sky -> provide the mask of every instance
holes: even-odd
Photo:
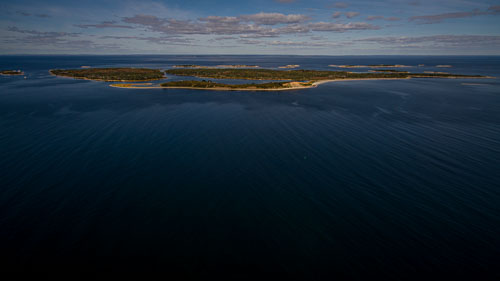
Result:
[[[0,2],[0,54],[243,54],[324,55],[500,55],[500,2],[496,0],[375,0],[337,1],[315,0],[197,0],[132,1],[100,0],[77,1],[65,0],[17,0]]]

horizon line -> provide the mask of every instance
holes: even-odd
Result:
[[[63,53],[59,54],[0,54],[0,56],[296,56],[309,57],[314,56],[318,57],[325,56],[334,56],[338,57],[343,56],[387,56],[418,56],[437,57],[441,57],[445,56],[450,57],[477,56],[500,56],[500,54],[459,54],[437,55],[427,55],[417,54],[413,55],[403,54],[392,55],[378,54],[347,55],[321,55],[317,54],[313,55],[286,54],[212,54],[208,53],[202,54],[143,54],[139,53],[121,54],[66,54]]]

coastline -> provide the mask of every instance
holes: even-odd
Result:
[[[271,88],[267,89],[263,88],[234,88],[216,87],[212,88],[192,87],[173,87],[151,86],[138,86],[118,84],[112,84],[108,86],[115,88],[128,89],[184,89],[203,90],[226,91],[278,91],[297,90],[314,88],[322,84],[334,82],[340,82],[365,81],[388,80],[406,80],[416,78],[426,78],[457,79],[463,79],[463,77],[442,77],[422,76],[420,77],[391,78],[370,78],[348,79],[336,79],[315,81],[311,85],[305,86],[294,86],[287,88]],[[486,76],[484,77],[469,77],[475,79],[494,79],[495,77]],[[292,83],[303,83],[301,82],[289,82]]]
[[[185,89],[208,90],[235,91],[281,91],[292,90],[307,89],[314,88],[322,84],[333,82],[346,81],[352,81],[375,80],[398,80],[411,79],[411,76],[406,78],[377,78],[355,79],[345,79],[323,80],[314,82],[309,86],[295,86],[287,88],[271,88],[267,89],[251,88],[232,88],[216,87],[212,88],[190,87],[173,87],[151,86],[142,87],[140,86],[130,86],[126,85],[126,86],[118,84],[113,84],[109,85],[110,87],[126,89]],[[299,81],[294,83],[300,83]]]
[[[18,76],[25,75],[25,73],[23,72],[17,72],[19,73],[12,74],[0,73],[0,75],[5,76]]]
[[[159,79],[155,79],[139,80],[116,80],[96,79],[92,79],[84,77],[73,77],[69,76],[59,75],[52,73],[53,69],[50,69],[49,71],[50,75],[57,77],[61,77],[66,78],[84,80],[92,81],[111,82],[141,82],[156,81],[165,79],[168,77],[164,74],[163,73],[163,77]]]
[[[268,89],[248,88],[232,88],[216,87],[212,88],[190,87],[172,87],[150,86],[143,87],[137,86],[139,87],[133,86],[120,86],[115,84],[114,86],[113,84],[108,86],[115,88],[128,89],[183,89],[202,90],[225,91],[282,91],[291,90],[306,89],[315,87],[315,85],[313,86],[294,87],[286,88],[272,88]]]

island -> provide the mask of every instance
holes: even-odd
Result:
[[[59,69],[54,69],[49,71],[52,75],[79,79],[114,82],[127,82],[150,81],[164,79],[165,77],[163,72],[157,69],[137,68],[90,68],[86,69],[71,69],[67,70]]]
[[[363,72],[329,71],[321,70],[283,70],[261,69],[175,69],[165,70],[166,74],[181,76],[189,76],[201,78],[226,79],[266,80],[280,80],[303,81],[334,80],[357,79],[357,80],[366,79],[379,79],[390,78],[394,79],[417,78],[484,78],[484,76],[474,75],[447,74],[435,73],[423,73],[397,72],[371,72],[369,73]]]
[[[259,66],[255,65],[218,65],[215,67],[220,68],[259,68]]]
[[[280,66],[277,68],[286,69],[291,69],[300,67],[300,65],[287,65],[285,66]]]
[[[384,68],[388,67],[397,68],[409,67],[411,66],[404,65],[394,64],[396,65],[384,64],[378,64],[376,65],[329,65],[330,67],[345,68]]]
[[[208,80],[192,80],[170,81],[157,85],[149,85],[145,86],[136,84],[114,84],[110,86],[121,88],[137,88],[141,89],[148,88],[177,88],[190,89],[223,90],[260,91],[275,91],[311,88],[323,83],[335,81],[374,80],[385,80],[419,78],[491,78],[489,77],[474,75],[466,75],[442,73],[412,73],[405,71],[392,71],[362,73],[339,71],[295,70],[250,69],[224,69],[213,68],[209,69],[172,69],[164,71],[169,75],[195,77],[205,79],[209,78],[216,79],[261,80],[268,80],[263,83],[231,84],[215,82]]]
[[[196,89],[229,90],[274,91],[280,90],[301,89],[314,87],[323,83],[335,81],[404,79],[417,78],[491,78],[486,76],[443,73],[413,73],[389,69],[382,69],[370,72],[359,72],[312,70],[285,70],[263,69],[231,68],[182,68],[170,69],[163,72],[157,69],[137,68],[91,68],[89,69],[71,69],[67,70],[59,69],[49,70],[52,75],[90,80],[118,82],[140,82],[166,79],[165,74],[179,76],[195,77],[201,79],[226,79],[249,80],[262,80],[264,83],[231,84],[202,80],[169,81],[161,84],[154,85],[150,83],[120,84],[112,84],[111,87],[126,88],[185,88]]]
[[[119,88],[142,89],[167,88],[170,89],[190,89],[213,90],[246,91],[276,91],[300,89],[304,89],[313,87],[324,82],[325,81],[311,82],[276,82],[258,83],[236,84],[221,83],[204,80],[201,81],[197,80],[184,80],[180,81],[172,81],[160,84],[156,86],[142,84],[113,84],[109,86]]]
[[[15,75],[13,76],[18,75],[24,75],[24,72],[20,70],[0,70],[0,74],[3,75]]]
[[[448,72],[444,72],[432,71],[424,71],[424,73],[431,74],[449,74]]]
[[[182,64],[180,65],[174,65],[173,68],[193,68],[197,69],[202,68],[202,69],[211,68],[259,68],[259,66],[255,65],[223,65],[209,66],[205,66],[190,64]]]
[[[450,68],[453,66],[451,65],[436,65],[437,68]]]

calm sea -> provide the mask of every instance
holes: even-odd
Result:
[[[401,64],[413,66],[409,71],[446,71],[454,73],[500,76],[500,57],[416,57],[192,56],[0,56],[0,69],[22,69],[27,78],[0,76],[0,254],[0,272],[21,278],[33,273],[42,278],[148,278],[157,276],[163,279],[217,276],[237,280],[287,279],[332,280],[337,277],[368,279],[376,277],[404,280],[413,278],[483,276],[500,278],[500,79],[417,79],[393,81],[336,82],[301,91],[263,92],[226,92],[168,89],[113,89],[106,83],[54,77],[47,72],[51,68],[108,67],[126,66],[164,68],[177,64],[256,64],[267,68],[296,63],[307,69],[333,69],[328,64]],[[434,66],[451,64],[453,68],[438,68]]]

